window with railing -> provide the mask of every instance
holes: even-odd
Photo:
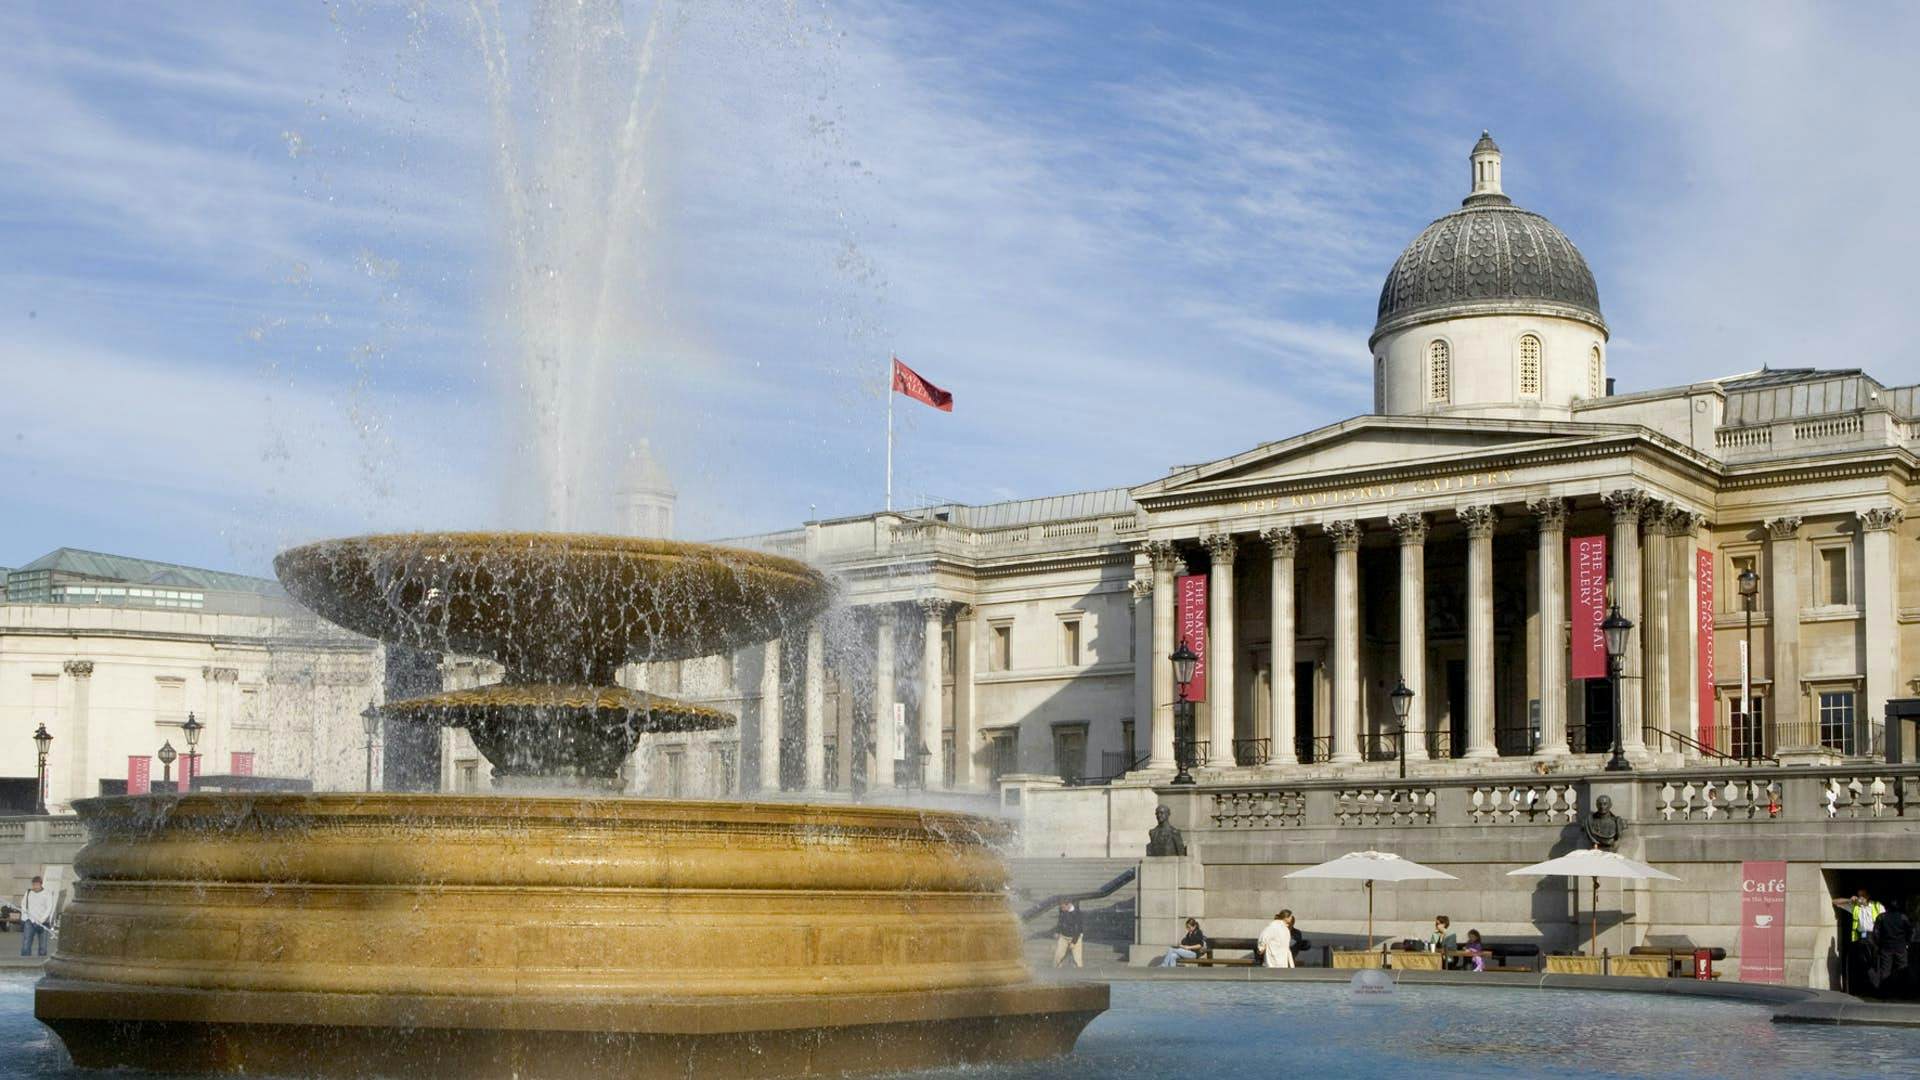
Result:
[[[1765,699],[1756,695],[1750,703],[1750,712],[1742,710],[1742,703],[1737,698],[1730,703],[1729,728],[1729,751],[1733,757],[1744,759],[1758,758],[1765,754],[1764,739]]]
[[[1855,693],[1849,690],[1819,693],[1819,736],[1821,746],[1851,756],[1855,751]]]

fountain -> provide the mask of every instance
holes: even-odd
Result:
[[[1036,983],[1026,969],[995,846],[1007,839],[1005,825],[970,815],[899,808],[633,799],[606,794],[640,733],[728,726],[730,716],[617,686],[621,664],[719,653],[803,625],[825,606],[830,590],[819,573],[793,560],[698,544],[561,534],[463,533],[368,537],[296,547],[275,560],[288,590],[328,619],[387,642],[495,658],[506,672],[502,684],[387,704],[390,721],[466,726],[510,791],[490,796],[385,793],[145,795],[77,802],[90,839],[74,864],[80,879],[34,1007],[81,1066],[346,1076],[804,1076],[1063,1055],[1109,1000],[1105,985]]]

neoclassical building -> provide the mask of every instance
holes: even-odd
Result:
[[[1920,693],[1920,521],[1912,514],[1920,459],[1920,386],[1889,387],[1855,367],[1744,371],[1680,387],[1616,388],[1607,368],[1608,329],[1591,269],[1562,231],[1504,194],[1500,149],[1484,135],[1472,150],[1469,194],[1415,238],[1388,272],[1369,345],[1375,377],[1374,411],[1130,487],[982,506],[950,505],[819,521],[743,542],[819,564],[841,581],[843,604],[828,623],[749,656],[714,661],[702,677],[646,673],[739,710],[738,734],[644,749],[636,774],[697,759],[707,785],[830,791],[919,785],[985,792],[1006,776],[1165,778],[1175,767],[1173,649],[1204,637],[1206,678],[1195,731],[1201,779],[1380,772],[1398,751],[1389,694],[1402,682],[1414,693],[1404,750],[1414,770],[1561,771],[1598,768],[1613,735],[1614,695],[1606,678],[1576,677],[1575,653],[1594,648],[1593,613],[1608,593],[1633,626],[1617,707],[1629,760],[1666,766],[1728,758],[1808,761],[1882,755],[1884,702]],[[1736,584],[1745,569],[1759,580],[1750,614]]]

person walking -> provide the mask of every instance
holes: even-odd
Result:
[[[30,888],[24,895],[21,907],[23,937],[20,956],[29,956],[37,940],[37,955],[43,957],[47,955],[50,930],[54,915],[54,894],[45,890],[42,877],[37,875],[31,879]]]
[[[1076,968],[1083,968],[1084,914],[1072,900],[1063,900],[1059,906],[1057,917],[1053,966],[1059,969],[1070,952]]]
[[[1263,966],[1270,968],[1294,968],[1293,933],[1290,923],[1293,913],[1288,909],[1283,909],[1275,915],[1273,920],[1259,935],[1255,948]]]

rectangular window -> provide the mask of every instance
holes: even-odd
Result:
[[[1061,646],[1062,650],[1062,662],[1069,667],[1081,665],[1081,622],[1078,618],[1062,620]]]
[[[1010,623],[1001,623],[991,626],[991,642],[990,669],[994,671],[1007,671],[1011,669],[1011,632],[1012,628]]]
[[[685,788],[685,751],[678,749],[664,751],[661,784],[661,793],[670,798],[679,798],[683,796]]]
[[[472,793],[479,791],[479,768],[478,761],[474,759],[464,759],[456,762],[455,788],[458,793]]]
[[[1850,603],[1847,549],[1838,547],[1820,549],[1821,603],[1830,606],[1838,606]]]
[[[1744,759],[1761,757],[1765,752],[1764,731],[1765,699],[1756,687],[1751,716],[1741,710],[1741,703],[1737,690],[1730,702],[1729,724],[1730,740],[1730,752],[1734,757]]]
[[[1820,742],[1823,747],[1851,756],[1854,752],[1855,693],[1851,691],[1819,693],[1819,704]]]
[[[1070,783],[1080,781],[1085,775],[1087,740],[1087,724],[1059,724],[1053,728],[1055,771],[1061,780]]]
[[[155,723],[177,725],[184,723],[186,717],[185,690],[184,680],[176,678],[158,678],[155,685]]]
[[[1006,775],[1016,771],[1017,767],[1017,729],[1003,729],[988,733],[989,776],[991,781],[997,782]]]

